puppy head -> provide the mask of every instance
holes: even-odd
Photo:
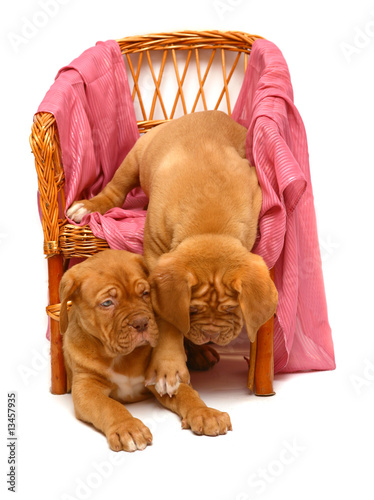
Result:
[[[120,354],[130,354],[137,346],[149,344],[155,347],[158,337],[158,331],[151,306],[150,295],[150,289],[147,279],[147,272],[142,256],[123,251],[105,250],[74,266],[63,275],[60,286],[60,298],[61,302],[60,319],[60,329],[63,334],[70,328],[75,331],[79,330],[80,334],[96,337],[103,345],[107,354],[113,356]],[[72,302],[72,309],[68,312],[68,301]]]
[[[150,276],[150,280],[153,307],[161,317],[178,328],[187,338],[196,344],[203,344],[210,341],[220,345],[225,345],[238,336],[242,328],[244,320],[250,341],[254,342],[258,329],[274,314],[277,303],[277,292],[266,265],[261,257],[250,253],[234,238],[217,235],[211,235],[191,238],[185,241],[174,251],[162,256]]]

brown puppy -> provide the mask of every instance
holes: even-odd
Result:
[[[150,278],[153,306],[158,315],[159,342],[153,353],[146,377],[147,384],[154,384],[160,394],[175,393],[180,381],[188,382],[189,378],[183,346],[183,335],[198,345],[211,341],[221,345],[227,344],[239,334],[244,320],[250,341],[254,340],[258,328],[274,314],[277,302],[277,292],[262,257],[250,253],[255,241],[262,196],[255,168],[250,166],[245,157],[246,129],[220,111],[207,111],[188,115],[159,126],[140,138],[118,169],[112,180],[99,195],[90,200],[76,202],[69,209],[68,216],[79,223],[86,213],[96,211],[103,213],[114,206],[122,206],[128,192],[140,183],[149,200],[144,236],[144,256],[151,273]]]
[[[146,369],[150,360],[152,348],[157,344],[158,332],[151,306],[149,285],[143,257],[123,251],[105,250],[76,265],[64,274],[60,286],[61,309],[60,320],[66,366],[71,383],[74,406],[77,418],[90,423],[105,434],[111,449],[131,451],[143,449],[152,442],[151,432],[141,421],[133,417],[121,403],[136,402],[152,395],[144,384]],[[232,428],[228,414],[206,407],[192,387],[181,383],[175,397],[161,396],[151,387],[160,403],[180,415],[183,428],[190,428],[198,434],[216,435],[225,433]],[[72,306],[68,312],[68,301]]]

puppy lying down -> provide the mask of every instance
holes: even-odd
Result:
[[[229,414],[207,407],[190,385],[181,383],[174,397],[160,396],[154,387],[145,387],[145,373],[150,360],[152,349],[157,344],[158,332],[150,301],[150,289],[147,279],[147,272],[142,256],[119,250],[105,250],[72,267],[64,274],[60,286],[61,311],[60,316],[60,327],[63,338],[64,357],[70,383],[76,417],[91,424],[106,435],[110,448],[115,451],[123,450],[128,451],[142,450],[153,441],[151,431],[138,419],[133,417],[123,404],[143,400],[153,394],[167,408],[178,414],[182,420],[182,428],[191,428],[195,433],[215,436],[231,430]],[[68,301],[71,305],[68,312]]]
[[[147,382],[154,385],[160,395],[174,393],[180,382],[188,382],[189,378],[183,345],[183,335],[196,345],[212,342],[221,345],[226,345],[240,334],[244,321],[250,341],[254,341],[258,329],[274,314],[277,303],[277,293],[263,258],[250,252],[256,239],[262,196],[255,169],[249,163],[245,156],[246,129],[237,123],[224,113],[217,111],[205,111],[191,114],[156,127],[140,138],[119,167],[110,183],[94,199],[75,202],[66,214],[78,223],[86,213],[97,211],[103,213],[115,206],[121,206],[130,190],[140,185],[149,198],[144,234],[144,258],[150,273],[152,301],[157,317],[160,338],[151,358],[146,375]]]

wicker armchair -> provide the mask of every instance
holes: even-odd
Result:
[[[231,115],[231,109],[241,85],[253,42],[259,37],[240,32],[207,31],[166,33],[135,37],[129,37],[117,40],[124,58],[137,117],[139,131],[144,134],[154,126],[184,114],[207,109],[220,109]],[[51,360],[51,393],[63,394],[68,390],[62,348],[62,340],[59,330],[59,283],[70,259],[74,257],[85,258],[108,247],[107,242],[95,237],[88,226],[80,227],[67,223],[65,217],[64,175],[57,127],[54,116],[49,113],[37,113],[34,119],[30,140],[31,147],[35,157],[44,237],[44,253],[47,257],[49,284],[49,305],[46,312],[50,317]],[[251,345],[248,387],[259,395],[273,395],[273,325],[271,320],[259,330],[257,341]],[[174,91],[170,89],[170,83],[174,83]],[[142,77],[146,84],[141,85]]]

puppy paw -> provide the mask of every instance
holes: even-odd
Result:
[[[232,429],[231,421],[228,414],[212,408],[206,407],[201,408],[197,408],[189,410],[186,416],[182,421],[182,429],[190,429],[195,433],[199,435],[216,436],[225,434]]]
[[[152,435],[149,429],[138,419],[133,418],[132,419],[113,425],[106,435],[110,448],[114,451],[119,451],[123,450],[128,452],[132,452],[138,450],[143,450],[152,443]]]
[[[81,200],[83,201],[74,202],[69,208],[66,212],[67,217],[77,223],[80,223],[85,215],[86,215],[92,212],[91,211],[88,206],[89,201],[87,200]]]
[[[212,347],[208,344],[200,345],[196,345],[186,339],[184,344],[187,357],[187,365],[190,370],[197,371],[204,371],[208,370],[214,366],[220,359],[219,353]]]
[[[151,362],[147,370],[145,377],[145,386],[153,385],[160,396],[163,396],[167,394],[171,397],[176,393],[181,382],[189,384],[190,380],[190,374],[184,361],[178,364],[174,361],[166,360],[159,360],[157,364]]]

